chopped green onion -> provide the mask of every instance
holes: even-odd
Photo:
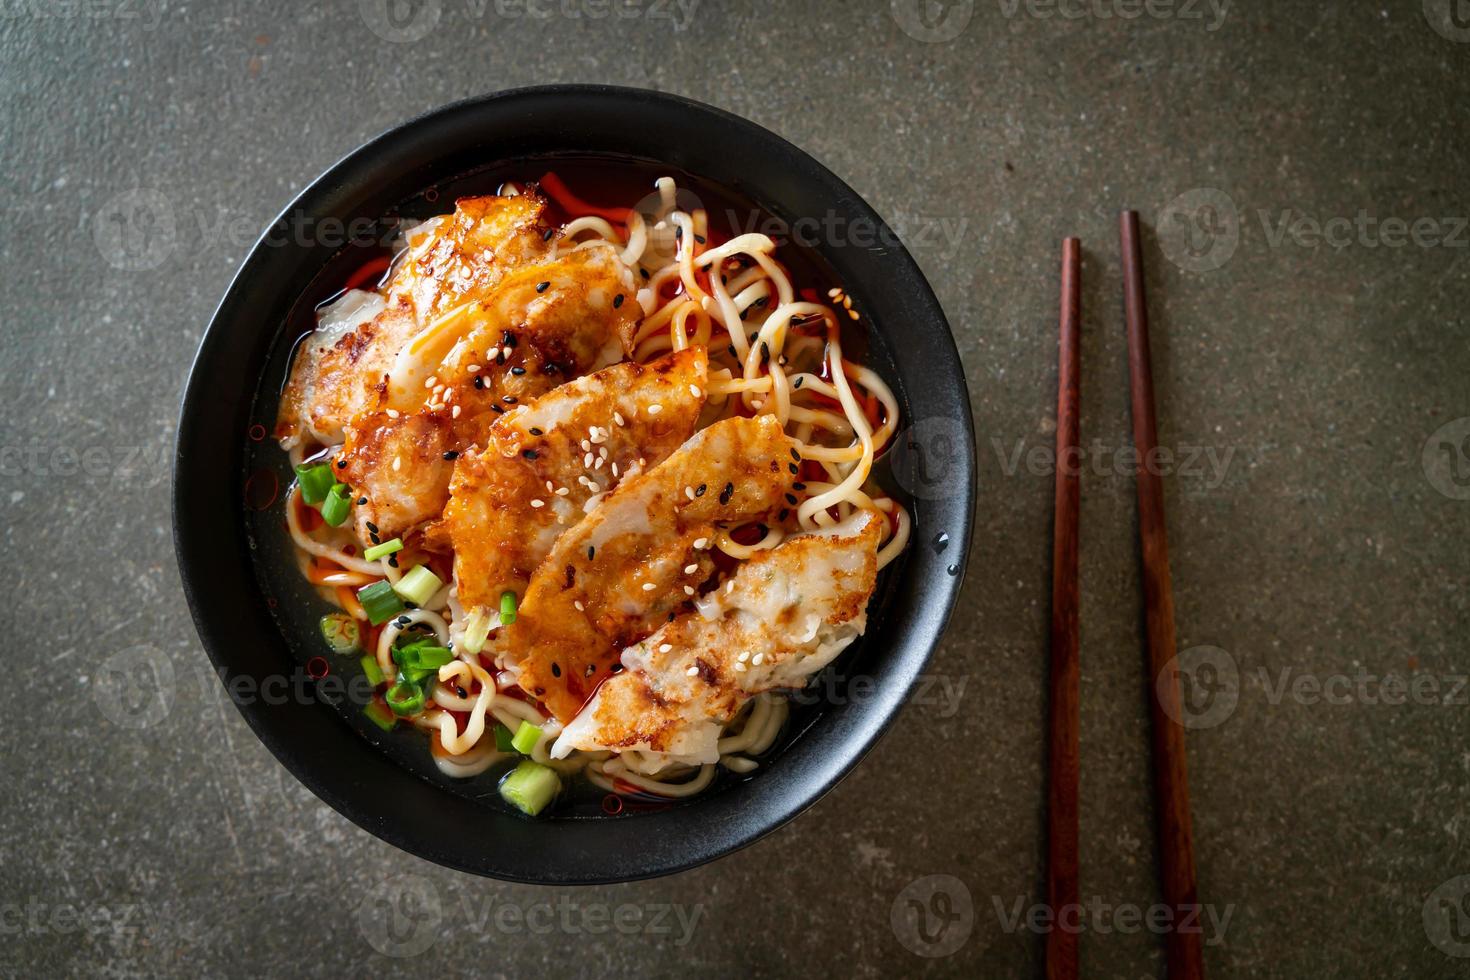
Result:
[[[370,547],[363,552],[363,559],[369,561],[374,561],[402,550],[403,543],[401,538],[396,537],[388,541]]]
[[[360,664],[367,679],[375,687],[383,683],[385,679],[382,670],[375,657],[370,654],[361,658]]]
[[[362,710],[364,714],[372,722],[385,731],[391,731],[396,724],[397,719],[393,712],[381,702],[375,699]]]
[[[530,755],[542,735],[542,729],[528,721],[523,720],[512,739],[512,745],[519,753]]]
[[[503,799],[531,817],[539,814],[552,800],[560,788],[560,781],[556,772],[548,767],[527,759],[521,761],[514,771],[505,777],[500,786],[500,794]]]
[[[510,625],[516,621],[517,611],[517,599],[515,593],[509,589],[502,593],[500,602],[501,620],[502,625]]]
[[[477,608],[468,616],[463,637],[459,645],[461,649],[472,654],[477,654],[482,650],[487,639],[490,626],[490,615],[482,608]]]
[[[396,662],[407,668],[436,670],[454,660],[452,652],[447,648],[428,645],[428,641],[421,641],[409,646],[395,649],[393,655]]]
[[[513,736],[508,727],[503,724],[497,724],[494,730],[494,734],[497,751],[507,753],[514,751],[513,741],[512,743]]]
[[[404,610],[404,603],[387,580],[379,580],[357,591],[357,598],[367,615],[371,624],[380,625]]]
[[[360,635],[358,625],[353,618],[342,613],[332,613],[322,617],[319,623],[319,629],[324,640],[334,653],[345,655],[359,651]]]
[[[337,483],[331,489],[322,503],[320,509],[321,515],[325,523],[334,527],[342,525],[350,512],[351,504],[349,489],[345,484]]]
[[[423,688],[400,675],[400,679],[386,692],[385,699],[389,708],[397,715],[404,716],[416,714],[423,709],[425,702],[425,694]]]
[[[426,681],[430,681],[437,677],[437,669],[418,667],[403,667],[397,676],[400,682],[405,681],[412,685],[419,687],[424,687]]]
[[[433,571],[422,565],[417,565],[400,579],[392,588],[405,600],[419,606],[423,606],[443,587],[443,583]]]
[[[310,505],[321,504],[336,481],[329,463],[308,464],[294,467],[303,500]]]

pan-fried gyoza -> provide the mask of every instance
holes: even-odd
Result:
[[[282,394],[275,435],[296,468],[284,515],[304,574],[337,609],[321,620],[322,639],[336,652],[354,656],[377,691],[365,714],[385,730],[404,724],[424,731],[439,770],[462,779],[501,769],[500,796],[532,816],[546,809],[567,779],[582,776],[610,794],[679,797],[700,792],[722,768],[746,774],[775,741],[787,713],[783,692],[800,688],[864,632],[878,572],[905,548],[910,518],[871,478],[874,461],[892,440],[899,421],[897,400],[875,372],[843,357],[842,331],[860,316],[846,292],[794,283],[769,236],[714,229],[706,209],[682,205],[668,177],[642,207],[586,206],[550,175],[545,180],[457,201],[454,210],[410,229],[376,288],[349,289],[319,311],[317,329],[299,343]]]

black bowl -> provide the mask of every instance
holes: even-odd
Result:
[[[204,645],[250,727],[288,769],[338,812],[394,845],[449,867],[504,879],[544,883],[596,883],[643,878],[685,869],[722,856],[769,833],[815,802],[854,767],[892,720],[939,638],[958,594],[970,535],[974,485],[973,431],[962,369],[941,307],[913,260],[878,216],[846,185],[801,150],[752,123],[702,104],[659,93],[595,86],[556,86],[512,91],[458,103],[398,127],[350,154],[305,190],[247,256],[202,341],[183,397],[174,471],[174,536],[185,591]],[[815,248],[865,312],[870,334],[865,359],[895,388],[907,427],[885,459],[886,476],[915,519],[913,543],[887,571],[871,606],[868,634],[841,657],[814,704],[795,714],[783,747],[748,778],[727,780],[708,794],[669,808],[610,816],[530,820],[505,809],[490,791],[457,792],[385,750],[389,738],[328,707],[302,672],[299,638],[277,618],[280,605],[260,578],[248,514],[247,431],[258,441],[274,391],[292,312],[347,246],[326,231],[366,227],[437,186],[450,186],[504,161],[562,153],[606,154],[658,161],[733,189],[781,220],[818,219]]]

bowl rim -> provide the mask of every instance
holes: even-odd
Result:
[[[764,127],[715,107],[676,95],[618,86],[566,84],[509,89],[459,100],[392,126],[343,156],[299,192],[245,255],[202,336],[182,395],[174,452],[171,522],[182,587],[203,646],[222,682],[228,672],[251,673],[243,664],[244,632],[258,633],[261,618],[275,634],[278,652],[287,644],[269,615],[248,554],[242,549],[245,521],[231,509],[226,522],[236,528],[234,557],[222,553],[217,520],[204,519],[191,503],[231,482],[239,490],[240,464],[219,473],[220,459],[240,460],[245,447],[211,446],[205,441],[224,413],[210,402],[220,372],[241,340],[228,334],[231,322],[246,318],[264,272],[291,259],[266,247],[273,228],[294,214],[321,213],[355,183],[371,184],[385,157],[393,162],[395,148],[445,127],[464,129],[482,115],[524,115],[560,103],[622,111],[653,109],[724,129],[758,145],[844,211],[890,233],[879,252],[886,272],[912,290],[905,327],[922,335],[934,387],[964,439],[954,458],[952,493],[938,504],[951,545],[947,575],[938,576],[924,563],[929,585],[906,612],[899,646],[885,654],[902,689],[888,688],[821,738],[837,747],[836,757],[779,777],[795,746],[783,753],[774,766],[741,786],[773,785],[770,792],[744,791],[739,813],[706,799],[668,812],[695,814],[678,822],[699,827],[702,815],[722,818],[707,836],[680,831],[676,847],[653,846],[647,853],[605,858],[586,839],[586,827],[626,827],[640,820],[531,821],[506,815],[525,827],[554,828],[572,846],[551,848],[559,862],[543,871],[518,859],[509,865],[460,850],[424,831],[425,814],[399,806],[370,779],[401,790],[395,772],[433,789],[437,798],[458,799],[407,771],[334,718],[333,723],[357,741],[358,753],[344,760],[358,771],[347,776],[313,759],[315,744],[302,738],[329,736],[316,706],[270,705],[230,697],[260,742],[312,793],[361,828],[394,846],[447,867],[509,881],[546,884],[592,884],[636,880],[683,871],[732,853],[768,835],[810,808],[856,767],[890,725],[941,638],[959,597],[972,538],[976,472],[973,423],[964,374],[951,330],[934,293],[911,255],[867,202],[812,156]],[[232,562],[242,559],[255,608],[254,621],[240,601],[214,587],[215,577],[239,571]],[[498,829],[509,832],[502,851],[525,845],[541,833],[522,834],[495,819]],[[256,331],[271,336],[266,350],[278,342],[281,325],[258,317]],[[870,328],[885,337],[898,364],[899,346],[876,316]],[[624,846],[638,837],[610,830],[591,835],[615,838]],[[906,556],[923,548],[917,520]],[[237,421],[252,408],[253,395],[233,408]],[[902,381],[890,378],[903,401],[913,394]],[[247,379],[252,394],[262,379]]]

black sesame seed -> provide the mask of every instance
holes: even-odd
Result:
[[[623,294],[619,293],[615,297],[612,304],[614,309],[620,308],[625,298]]]
[[[650,273],[645,269],[640,268],[640,273],[643,279],[650,279]]]
[[[516,404],[518,399],[514,396],[503,396],[502,400],[507,404]]]
[[[395,568],[399,567],[398,560],[396,554],[391,556],[390,556],[388,560],[391,567]]]
[[[515,336],[511,331],[507,330],[502,332],[501,345],[513,349],[517,346],[517,341]]]
[[[370,532],[369,535],[371,543],[375,545],[381,543],[380,538],[378,533],[374,532]]]
[[[794,482],[792,485],[794,489],[800,491],[804,491],[806,488],[805,484],[800,482]]]
[[[769,302],[769,297],[765,296],[762,296],[755,301],[754,306],[760,308],[767,306]]]
[[[369,499],[365,496],[358,498],[357,502],[358,506],[365,506]]]
[[[339,459],[336,464],[338,469],[345,469],[348,464],[345,459]]]
[[[799,469],[798,465],[794,463],[790,463],[788,466],[789,471],[794,475],[799,474]]]
[[[379,528],[374,523],[369,521],[370,522],[365,522],[365,526],[369,531],[370,533],[375,534],[379,533]]]
[[[761,345],[761,359],[763,363],[770,360],[770,349],[768,343],[762,340]]]
[[[560,370],[560,366],[553,362],[547,362],[543,368],[543,373],[551,375],[557,374]]]
[[[803,377],[798,377],[793,384],[793,388],[797,389],[801,388],[803,383],[804,379]]]
[[[783,507],[778,513],[778,521],[785,521],[789,514],[789,510]]]
[[[704,495],[707,489],[707,485],[702,483],[696,488],[695,493],[695,497],[700,497]]]
[[[477,374],[474,380],[473,385],[476,390],[484,390],[484,378]]]
[[[537,284],[536,289],[537,293],[543,293],[550,285],[549,281],[544,281]]]
[[[543,235],[543,241],[550,241],[555,234],[555,228],[548,228]]]
[[[466,690],[462,687],[456,684],[455,688],[457,695],[461,698],[467,698],[468,694]]]
[[[459,455],[458,451],[451,450],[443,453],[442,458],[448,461],[457,459]]]
[[[797,450],[793,448],[790,450],[790,454],[793,460],[797,462],[801,462],[801,457]]]
[[[736,349],[733,344],[727,347],[728,353],[733,357],[738,355]]]
[[[706,240],[705,236],[700,235],[696,234],[694,237],[696,242],[700,244],[705,244]]]
[[[535,436],[539,436],[543,435],[543,430],[536,427],[532,427],[528,430],[531,435]]]
[[[788,493],[784,495],[788,503],[794,506],[798,503],[798,500],[794,494]]]
[[[727,482],[719,497],[720,504],[727,505],[730,501],[733,495],[734,487],[732,482]]]
[[[623,665],[619,662],[615,662],[610,668],[610,673],[620,673],[623,669]]]
[[[539,455],[536,450],[531,449],[527,449],[522,452],[523,457],[529,460],[536,460]]]
[[[593,560],[595,556],[595,546],[589,546],[588,548],[587,555],[589,560]]]
[[[516,366],[511,369],[512,375],[520,376],[525,374],[526,372],[525,368],[520,366]]]
[[[498,413],[504,413],[505,409],[498,405],[492,403],[491,408]]]
[[[551,667],[551,671],[553,676],[559,678],[561,675],[561,669],[559,664],[553,663]]]

